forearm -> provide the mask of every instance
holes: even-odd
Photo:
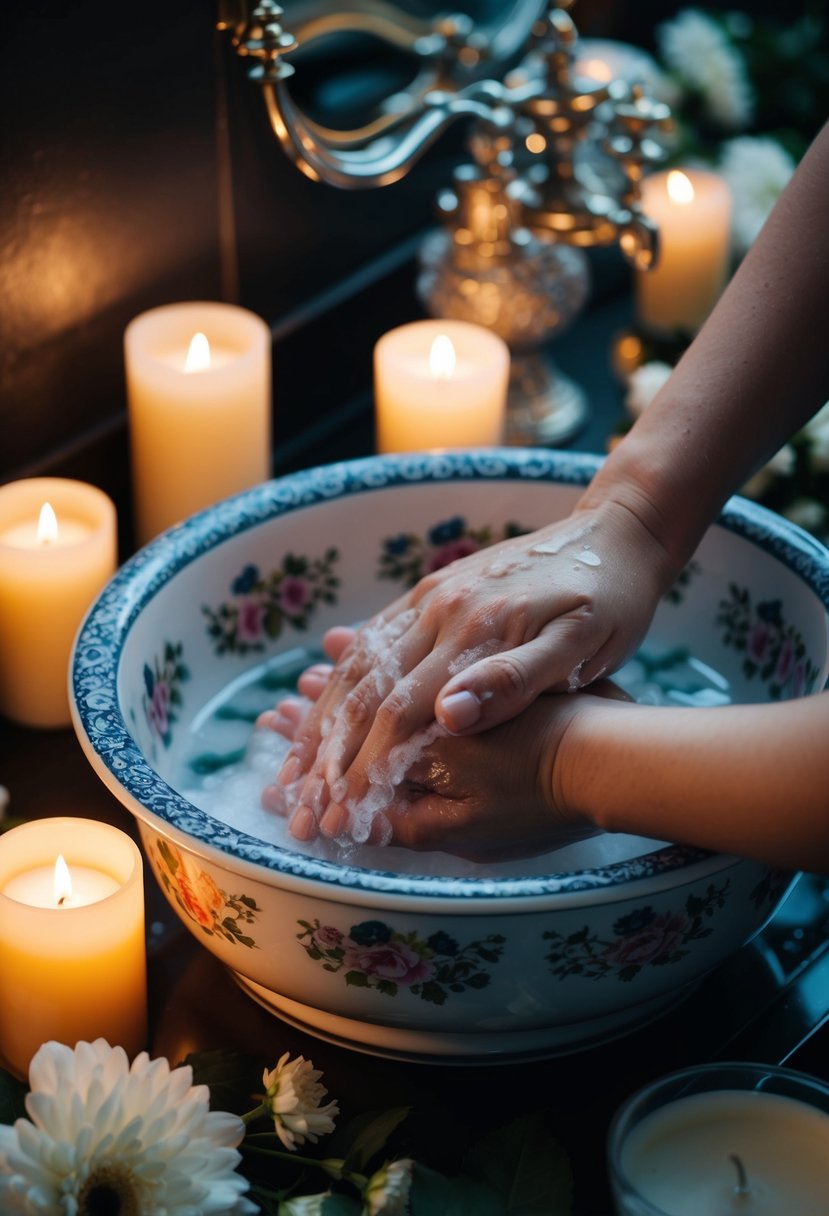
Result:
[[[814,141],[763,229],[704,326],[662,390],[604,464],[579,505],[592,506],[608,498],[632,509],[662,542],[676,569],[683,565],[723,504],[829,397],[829,359],[826,346],[825,319],[829,312],[829,238],[824,220],[829,189],[829,125]]]
[[[553,776],[555,805],[585,816],[604,830],[640,835],[748,856],[788,868],[829,872],[829,692],[780,704],[739,705],[710,709],[667,708],[599,702],[572,719],[557,752]]]

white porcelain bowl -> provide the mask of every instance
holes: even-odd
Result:
[[[255,711],[270,703],[329,625],[360,620],[396,596],[407,579],[516,529],[530,530],[567,513],[598,465],[598,458],[569,452],[498,450],[369,458],[284,477],[222,502],[163,534],[122,567],[90,611],[76,642],[72,673],[74,723],[83,748],[100,777],[136,817],[146,855],[171,905],[194,936],[219,958],[257,1000],[313,1033],[366,1051],[447,1061],[541,1055],[574,1050],[641,1025],[687,994],[703,974],[756,934],[783,898],[791,877],[754,862],[683,847],[610,836],[500,872],[413,854],[415,872],[399,873],[396,852],[377,851],[359,864],[301,853],[285,843],[283,824],[259,812],[241,823],[215,793],[212,814],[198,804],[198,774],[232,768],[248,740]],[[751,502],[733,499],[658,612],[644,648],[644,670],[692,701],[728,686],[733,700],[761,701],[817,692],[829,673],[829,555],[811,536]],[[711,670],[713,683],[701,694],[693,681]]]

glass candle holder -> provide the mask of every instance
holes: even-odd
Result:
[[[779,1216],[782,1212],[806,1216],[825,1216],[829,1191],[829,1084],[802,1072],[756,1063],[727,1062],[689,1068],[655,1080],[629,1097],[613,1118],[608,1134],[608,1157],[611,1185],[618,1216],[733,1216]]]

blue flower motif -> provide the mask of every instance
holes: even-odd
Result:
[[[782,602],[779,598],[774,600],[760,602],[757,607],[757,614],[760,620],[768,624],[779,625],[782,623],[782,612],[781,614]]]
[[[459,943],[444,931],[439,931],[428,938],[426,944],[435,954],[450,956],[457,955],[459,948]]]
[[[392,936],[392,930],[384,923],[376,920],[364,921],[351,928],[349,934],[352,941],[359,945],[369,946],[388,942]]]
[[[622,936],[640,931],[648,926],[655,918],[655,913],[651,905],[635,910],[627,915],[618,919],[613,926],[613,932],[618,936]]]
[[[259,580],[259,571],[257,566],[252,564],[247,564],[240,574],[231,585],[231,590],[234,595],[243,595],[251,592]]]
[[[408,535],[402,533],[386,541],[386,550],[390,555],[399,556],[403,555],[410,548],[412,538]]]
[[[154,687],[154,675],[152,670],[146,662],[143,668],[143,677],[147,695],[151,697],[153,695]]]
[[[430,543],[435,546],[445,544],[462,536],[466,527],[466,519],[461,516],[455,516],[448,520],[435,525],[427,534]]]

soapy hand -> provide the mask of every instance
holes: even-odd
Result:
[[[542,696],[517,717],[484,733],[454,737],[443,732],[422,748],[400,782],[393,801],[375,816],[367,844],[391,843],[419,851],[442,850],[476,862],[497,861],[530,856],[569,844],[596,833],[596,827],[588,820],[555,802],[553,771],[561,740],[574,716],[588,712],[600,696],[629,701],[625,694],[608,680],[601,680],[586,693],[575,697]],[[301,698],[287,698],[274,710],[261,715],[257,725],[268,727],[293,740],[329,681],[333,667],[319,663],[303,674],[300,681]],[[318,819],[294,812],[290,830],[304,840],[320,834],[344,842],[353,841],[353,817],[346,807],[330,801]],[[263,803],[278,811],[285,811],[285,789],[277,784],[263,792]],[[347,645],[346,630],[338,630],[327,646],[332,657]]]
[[[590,509],[576,510],[563,521],[475,553],[427,576],[357,631],[338,655],[322,694],[300,728],[278,779],[283,785],[302,789],[293,829],[311,834],[329,802],[357,804],[369,793],[372,766],[435,722],[448,733],[468,735],[487,730],[519,714],[544,691],[574,691],[617,669],[635,651],[649,624],[658,599],[671,582],[668,558],[659,543],[631,510],[611,501]]]

